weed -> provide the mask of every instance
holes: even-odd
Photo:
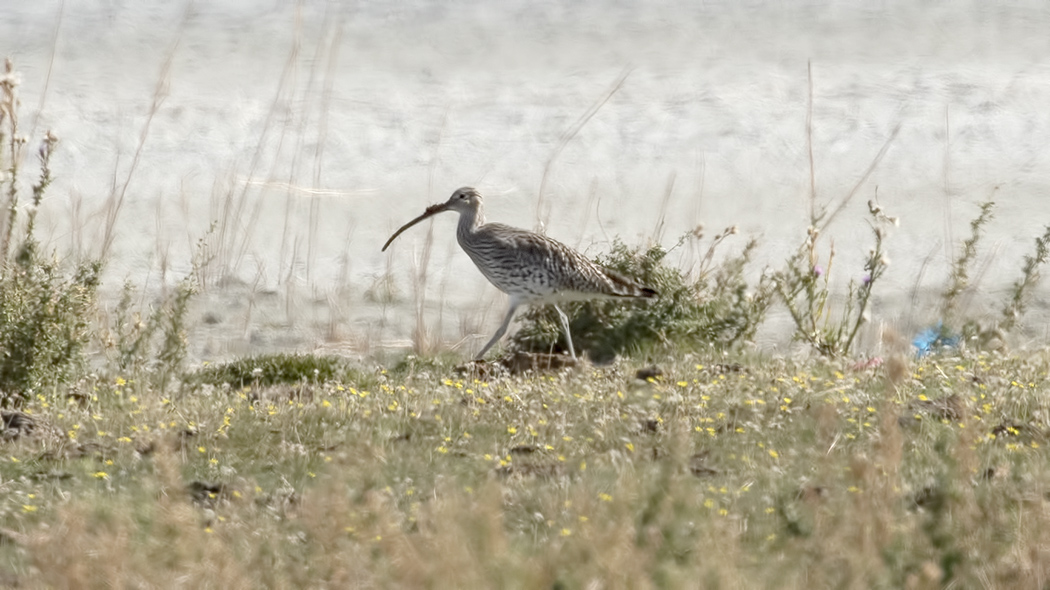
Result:
[[[901,129],[900,122],[895,126],[878,152],[848,194],[830,210],[817,204],[816,167],[812,142],[814,93],[812,64],[807,65],[808,96],[806,126],[810,186],[809,203],[809,226],[805,240],[787,261],[785,267],[774,274],[774,288],[788,310],[795,325],[794,338],[804,342],[820,354],[828,357],[849,355],[861,327],[869,318],[868,307],[873,289],[890,262],[881,249],[887,226],[898,224],[898,219],[884,214],[875,199],[867,202],[874,242],[865,263],[863,277],[859,282],[854,278],[850,279],[847,293],[840,314],[833,312],[829,300],[829,283],[835,251],[832,243],[826,260],[822,265],[818,251],[818,241],[822,233],[856,196],[863,185],[880,164]]]
[[[961,250],[952,262],[947,286],[942,296],[941,317],[948,326],[958,328],[958,299],[970,285],[970,273],[977,256],[977,247],[986,224],[992,220],[995,201],[988,200],[980,205],[980,210],[978,214],[970,223],[970,236],[963,242]]]
[[[1044,227],[1044,233],[1035,239],[1034,252],[1025,256],[1021,276],[1012,286],[1010,297],[1004,304],[1002,312],[1001,330],[1008,332],[1016,328],[1018,319],[1022,316],[1026,309],[1028,300],[1031,296],[1031,292],[1040,280],[1039,268],[1045,264],[1050,256],[1050,224]]]
[[[897,219],[886,216],[874,202],[869,202],[870,222],[874,244],[869,251],[864,268],[865,273],[861,281],[851,277],[840,315],[834,312],[829,301],[830,290],[829,283],[834,257],[834,244],[830,249],[827,259],[821,263],[817,245],[821,233],[819,227],[824,212],[817,213],[803,243],[787,261],[783,270],[774,274],[775,289],[788,310],[795,325],[794,337],[808,344],[823,356],[846,356],[851,351],[860,328],[868,319],[868,309],[873,288],[888,267],[889,261],[882,250],[887,227],[897,223]]]
[[[1032,292],[1040,280],[1039,270],[1050,257],[1050,226],[1045,226],[1043,234],[1035,238],[1033,252],[1025,256],[1020,276],[1012,285],[1007,297],[1002,303],[1000,318],[995,323],[987,323],[963,313],[958,302],[959,298],[971,288],[970,274],[978,253],[978,247],[984,227],[991,220],[995,203],[990,200],[981,204],[979,212],[970,223],[970,235],[963,243],[959,252],[952,262],[948,283],[942,295],[941,318],[937,325],[925,331],[917,340],[923,342],[952,343],[967,342],[980,348],[1003,344],[1009,333],[1018,328],[1018,321],[1025,311]],[[930,348],[919,345],[920,353]]]
[[[163,394],[172,381],[181,378],[187,350],[186,322],[191,299],[197,292],[199,282],[210,259],[206,239],[201,239],[198,243],[191,270],[171,291],[162,297],[159,305],[146,311],[135,309],[135,287],[130,283],[125,283],[121,298],[116,306],[111,324],[99,326],[98,330],[103,350],[109,354],[110,369],[123,378],[149,379]]]

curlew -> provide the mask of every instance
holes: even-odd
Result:
[[[477,361],[504,335],[516,310],[523,304],[553,304],[560,318],[571,357],[576,358],[568,318],[557,303],[605,298],[626,299],[656,297],[655,291],[594,263],[570,247],[540,234],[497,223],[485,223],[481,194],[473,188],[465,187],[455,191],[448,201],[428,207],[423,214],[398,229],[383,246],[383,252],[402,233],[414,225],[438,213],[454,211],[460,214],[457,231],[457,241],[486,278],[509,297],[509,308],[498,330],[476,356]]]

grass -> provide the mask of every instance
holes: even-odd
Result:
[[[827,306],[831,252],[818,273],[818,234],[854,195],[880,160],[896,130],[853,190],[825,217],[811,179],[811,232],[783,269],[748,282],[753,240],[737,256],[715,261],[714,252],[735,230],[717,233],[698,267],[685,272],[664,265],[667,252],[655,245],[635,250],[620,243],[602,263],[658,288],[663,298],[634,308],[585,303],[572,309],[574,336],[609,364],[481,381],[443,356],[408,356],[388,369],[314,355],[265,355],[186,369],[186,310],[214,256],[225,268],[243,254],[244,237],[219,222],[216,257],[202,241],[188,277],[148,310],[128,284],[112,318],[92,325],[101,260],[78,264],[41,253],[33,234],[34,212],[49,184],[53,135],[47,133],[28,215],[20,216],[18,175],[24,161],[11,76],[5,76],[0,99],[0,168],[5,169],[0,316],[4,399],[0,491],[0,585],[27,587],[550,587],[871,588],[1046,587],[1050,562],[1050,401],[1050,354],[1045,350],[1012,354],[959,345],[916,359],[898,342],[887,342],[890,357],[855,363],[849,356],[875,283],[887,263],[880,253],[887,217],[871,203],[873,243],[862,284],[852,284],[840,318]],[[789,309],[801,339],[817,354],[795,360],[756,355],[740,344],[753,336],[776,294]],[[1004,306],[1002,331],[1015,327],[1047,258],[1050,231],[1037,239]],[[971,288],[969,270],[989,204],[971,226],[976,237],[963,245],[944,295],[946,320],[960,320],[957,298]],[[541,308],[528,315],[517,345],[556,350],[557,333]],[[622,79],[562,138],[562,148],[621,85]],[[114,228],[134,164],[104,226]],[[385,277],[372,290],[378,302],[397,296]],[[93,366],[85,362],[90,343],[101,353]],[[242,208],[244,194],[226,201],[232,212]]]
[[[346,361],[338,357],[292,354],[274,354],[248,357],[217,365],[209,365],[187,377],[187,381],[195,384],[222,385],[237,388],[267,386],[279,384],[324,383],[354,372],[348,367]]]
[[[202,386],[194,395],[173,399],[157,395],[150,384],[117,378],[81,382],[82,396],[36,397],[23,409],[38,427],[6,442],[0,469],[7,500],[0,509],[0,572],[28,587],[169,586],[172,579],[187,587],[585,587],[596,583],[627,587],[703,585],[707,587],[1040,587],[1050,562],[1048,371],[1050,356],[1042,353],[1019,357],[982,354],[889,360],[881,370],[852,368],[848,362],[815,360],[798,363],[753,357],[663,358],[664,378],[640,380],[628,361],[605,368],[488,382],[442,377],[451,367],[429,366],[267,388]]]

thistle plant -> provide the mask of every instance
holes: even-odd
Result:
[[[823,356],[846,356],[851,350],[861,327],[869,318],[869,307],[874,286],[882,276],[890,263],[882,249],[887,227],[898,225],[897,218],[886,216],[874,201],[869,201],[870,225],[874,242],[865,262],[863,278],[851,279],[841,313],[836,314],[829,303],[829,283],[835,255],[834,244],[830,246],[827,258],[822,265],[818,247],[823,212],[815,214],[803,243],[787,261],[785,268],[774,275],[775,290],[787,308],[795,326],[794,338],[808,344]]]

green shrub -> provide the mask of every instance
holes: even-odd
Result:
[[[736,231],[731,228],[716,236],[694,279],[666,263],[667,250],[657,244],[642,248],[630,248],[618,240],[609,254],[597,258],[596,263],[658,291],[658,298],[637,301],[596,300],[566,304],[562,307],[568,316],[574,345],[577,351],[586,351],[593,360],[605,360],[621,353],[635,353],[663,345],[693,348],[711,346],[724,349],[753,337],[770,303],[772,291],[768,280],[763,277],[753,289],[748,283],[744,274],[756,246],[755,240],[750,241],[739,255],[726,260],[719,265],[711,265],[715,248]],[[522,317],[523,326],[511,340],[516,347],[529,352],[567,351],[559,318],[552,306],[537,306],[528,310]],[[688,234],[679,241],[679,246],[688,239],[699,239],[699,234]]]
[[[297,354],[273,354],[255,356],[239,359],[226,363],[207,366],[188,377],[188,381],[216,385],[229,385],[237,388],[248,386],[260,387],[282,384],[321,383],[333,381],[346,377],[348,372],[345,361],[338,357]]]
[[[19,135],[16,91],[17,79],[9,60],[0,81],[0,189],[4,198],[0,236],[0,393],[0,406],[20,406],[30,395],[46,387],[70,380],[84,364],[83,350],[88,341],[101,267],[100,261],[84,261],[67,268],[53,256],[44,255],[34,235],[36,212],[52,179],[49,163],[58,138],[51,133],[46,133],[38,153],[40,170],[37,182],[32,186],[27,215],[21,220],[19,173],[27,139]]]
[[[46,386],[68,381],[84,364],[83,350],[88,341],[91,312],[94,308],[100,265],[93,262],[79,266],[67,276],[55,261],[44,261],[33,258],[26,260],[4,262],[4,275],[0,280],[0,392],[0,406],[18,406],[30,395]]]

